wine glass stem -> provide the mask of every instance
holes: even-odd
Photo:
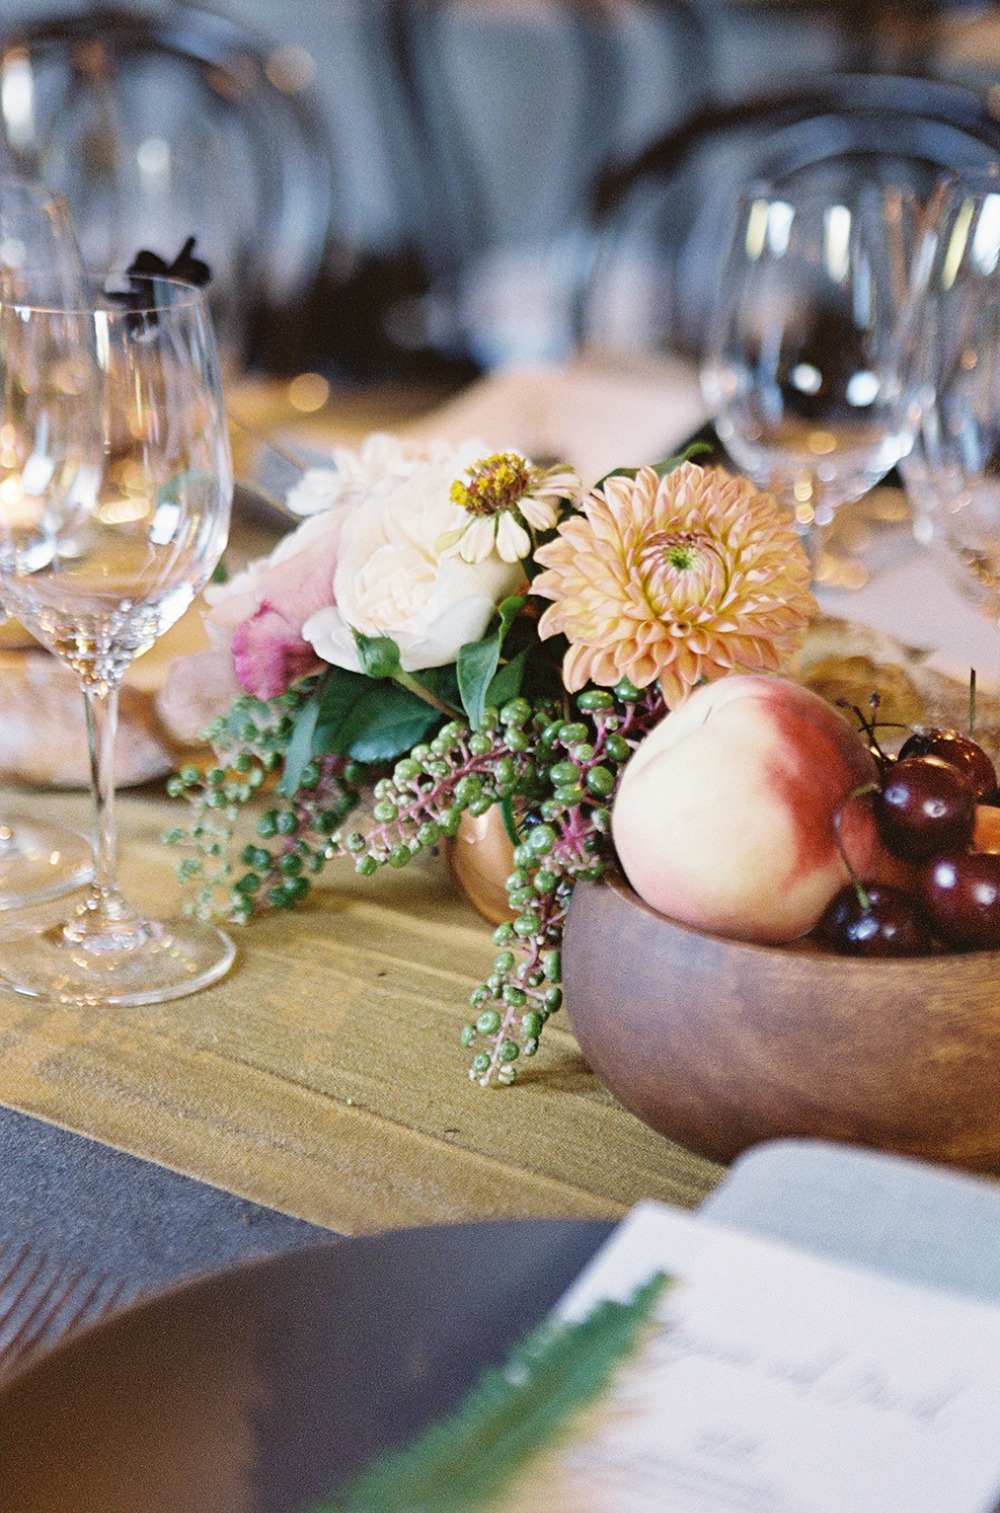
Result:
[[[814,519],[806,525],[799,525],[799,535],[800,541],[809,561],[813,579],[816,580],[819,562],[825,539],[825,528],[817,524]]]
[[[776,498],[784,500],[792,510],[796,530],[801,544],[808,558],[814,580],[817,575],[817,569],[826,538],[827,525],[817,517],[822,505],[821,487],[816,477],[810,472],[802,472],[791,480],[772,478],[770,488]]]
[[[114,759],[118,717],[118,686],[103,684],[84,687],[87,733],[94,815],[93,833],[94,873],[91,888],[90,906],[107,915],[117,914],[123,905],[117,881],[117,835],[115,809]]]

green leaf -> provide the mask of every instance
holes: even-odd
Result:
[[[338,703],[334,710],[335,718],[327,721],[325,706],[314,737],[314,750],[339,753],[364,762],[392,761],[425,737],[434,726],[440,724],[442,717],[438,711],[410,692],[390,682],[373,683],[362,677],[363,690],[353,696],[348,704]]]
[[[363,672],[371,679],[395,678],[401,671],[400,655],[398,645],[389,637],[368,637],[352,628],[352,632],[358,652]]]
[[[692,460],[705,453],[711,453],[714,449],[708,441],[699,439],[692,441],[680,452],[650,465],[660,479],[669,474],[684,462]],[[614,468],[600,478],[594,487],[601,488],[608,478],[617,477],[636,478],[639,471],[638,467],[623,467]]]
[[[331,668],[317,691],[317,718],[314,724],[313,752],[346,754],[341,740],[341,730],[356,705],[372,688],[372,681],[362,674],[339,668]]]
[[[320,709],[320,697],[315,693],[300,710],[284,759],[284,770],[277,790],[289,799],[293,797],[300,783],[303,770],[313,754],[313,740]]]
[[[576,1415],[607,1390],[616,1371],[637,1349],[669,1278],[659,1273],[638,1289],[629,1302],[603,1301],[580,1323],[543,1322],[513,1351],[505,1368],[490,1368],[450,1417],[429,1427],[409,1447],[381,1459],[341,1489],[313,1513],[365,1513],[391,1509],[395,1513],[474,1513],[500,1494],[536,1455],[550,1447]]]
[[[687,445],[682,452],[653,464],[653,468],[657,475],[662,478],[673,471],[684,462],[696,459],[700,455],[713,452],[713,446],[707,440],[694,440]]]
[[[491,681],[485,693],[484,707],[498,708],[519,694],[529,649],[525,647],[499,669]]]
[[[378,762],[396,759],[443,722],[442,712],[415,693],[388,679],[374,680],[364,674],[332,667],[317,690],[318,710],[312,733],[312,752],[341,754],[363,762]],[[454,702],[458,698],[454,669],[446,667],[423,674],[423,683],[440,698]]]
[[[424,670],[420,676],[420,683],[440,700],[455,706],[460,705],[460,698],[457,667],[452,663],[436,668]]]
[[[481,724],[490,686],[499,665],[501,649],[509,629],[525,603],[524,596],[510,596],[501,602],[498,609],[499,620],[497,626],[488,636],[477,642],[468,643],[460,649],[457,660],[458,685],[462,704],[473,728],[478,729]]]
[[[457,662],[459,687],[462,705],[474,730],[481,725],[486,699],[486,691],[499,665],[499,643],[495,635],[475,643],[469,643],[461,648]]]

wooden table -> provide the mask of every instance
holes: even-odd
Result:
[[[469,1015],[468,996],[494,955],[489,928],[457,892],[440,857],[425,857],[401,871],[359,880],[348,860],[333,864],[306,906],[234,928],[240,958],[227,980],[199,994],[151,1008],[91,1010],[43,1004],[0,989],[0,1103],[292,1215],[347,1233],[440,1221],[506,1216],[617,1217],[639,1198],[654,1196],[684,1206],[696,1205],[724,1173],[648,1130],[615,1102],[585,1066],[563,1015],[547,1025],[540,1052],[511,1088],[481,1088],[469,1081],[459,1031]],[[149,910],[165,913],[178,905],[177,853],[160,844],[163,830],[187,810],[158,784],[119,792],[120,871],[127,894]],[[429,395],[396,393],[380,397],[338,396],[324,414],[295,424],[309,438],[355,442],[368,429],[400,423],[427,410]],[[43,813],[86,830],[90,824],[85,794],[25,790],[3,793],[5,815]],[[246,386],[235,398],[236,412],[250,425],[266,428],[289,418],[280,384]],[[236,527],[236,550],[265,548],[258,528]],[[159,649],[137,663],[138,682],[146,684]]]
[[[483,1089],[469,1081],[459,1036],[470,988],[484,974],[493,953],[489,928],[457,893],[440,858],[427,856],[400,871],[359,880],[348,862],[335,864],[311,902],[292,913],[275,913],[235,929],[240,958],[228,979],[205,991],[167,1004],[126,1009],[66,1008],[0,991],[0,1102],[292,1215],[347,1233],[442,1221],[508,1216],[617,1217],[639,1198],[654,1196],[685,1207],[699,1203],[724,1173],[655,1134],[617,1104],[585,1066],[564,1018],[549,1022],[540,1053],[512,1087]],[[155,787],[120,794],[121,878],[129,897],[161,912],[177,901],[176,853],[161,845],[161,831],[176,818],[177,804]],[[7,809],[29,815],[43,805],[46,816],[86,828],[89,806],[81,794],[10,796]]]

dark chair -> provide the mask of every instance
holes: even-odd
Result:
[[[237,357],[244,356],[270,323],[272,340],[308,295],[318,272],[327,239],[334,167],[331,146],[309,86],[280,53],[243,28],[221,17],[183,6],[158,14],[102,7],[36,20],[0,36],[0,156],[13,171],[40,177],[69,198],[85,257],[94,266],[125,266],[142,246],[170,261],[190,233],[213,272],[212,295],[222,338]]]
[[[515,6],[446,0],[383,0],[388,59],[416,169],[399,192],[410,199],[409,220],[429,278],[429,340],[441,349],[488,366],[561,350],[567,337],[563,290],[577,256],[576,230],[593,176],[616,142],[634,139],[638,119],[651,131],[678,119],[704,95],[713,67],[711,30],[698,0],[655,0],[627,7],[610,0],[564,0],[559,4]],[[637,27],[660,61],[659,87],[635,98],[633,45]]]
[[[855,174],[911,186],[924,194],[945,171],[979,168],[1000,161],[1000,123],[976,92],[933,80],[873,74],[834,76],[821,81],[800,83],[786,93],[698,109],[678,128],[650,143],[630,161],[607,166],[595,178],[589,207],[594,259],[580,297],[580,340],[602,346],[699,352],[732,198],[744,183],[802,173]]]

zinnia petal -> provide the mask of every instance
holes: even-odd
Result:
[[[496,529],[496,545],[498,553],[503,561],[514,562],[522,560],[531,553],[531,538],[510,512],[505,512],[498,517]]]
[[[559,516],[558,499],[528,494],[519,501],[519,509],[526,520],[535,530],[547,530],[556,524]]]
[[[471,520],[461,533],[458,546],[458,553],[463,561],[472,564],[483,562],[493,550],[495,534],[495,521],[488,517],[478,517]]]

